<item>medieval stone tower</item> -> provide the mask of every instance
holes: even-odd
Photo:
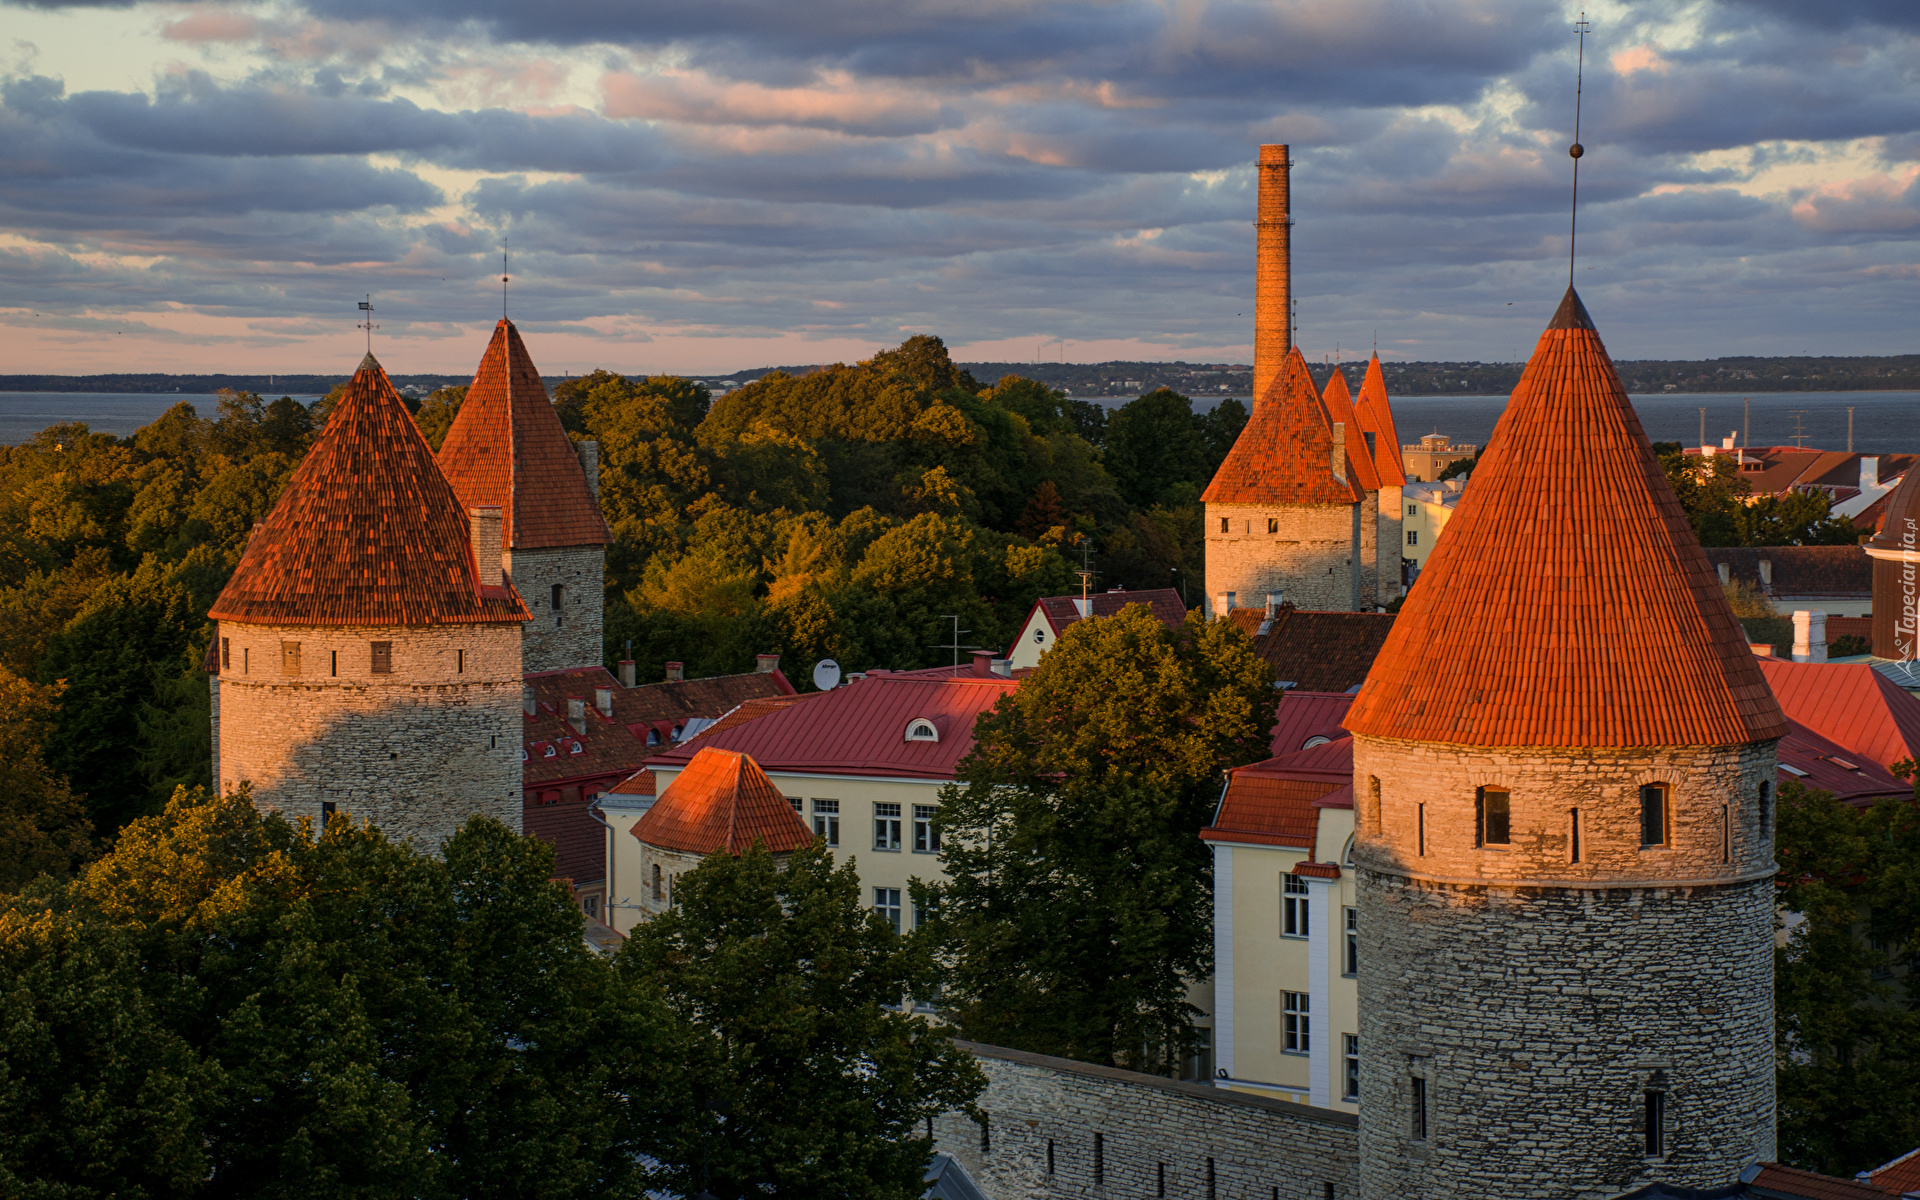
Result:
[[[218,622],[214,776],[223,792],[249,782],[258,806],[317,819],[336,810],[377,824],[390,835],[433,849],[472,814],[492,815],[518,830],[521,810],[521,626],[529,614],[500,572],[500,510],[462,507],[380,365],[370,353],[360,365],[313,447],[252,539],[210,615]]]
[[[572,443],[565,431],[515,326],[504,317],[498,324],[458,414],[437,456],[441,469],[464,505],[498,505],[503,515],[503,569],[534,617],[525,629],[524,662],[528,672],[601,665],[604,660],[603,632],[605,547],[611,537],[598,505],[598,457],[595,442]]]
[[[1288,354],[1279,377],[1255,409],[1204,494],[1207,581],[1210,594],[1234,593],[1236,606],[1263,605],[1267,593],[1280,593],[1301,609],[1353,611],[1371,602],[1365,563],[1354,553],[1374,516],[1374,495],[1365,491],[1347,434],[1352,425],[1331,422],[1297,349]]]
[[[1383,379],[1375,357],[1356,408],[1343,377],[1336,371],[1322,396],[1292,341],[1290,279],[1289,154],[1285,145],[1265,145],[1259,155],[1253,405],[1249,421],[1205,493],[1206,578],[1216,611],[1230,592],[1237,607],[1260,606],[1275,592],[1302,609],[1353,611],[1388,602],[1400,595],[1401,557],[1400,486],[1405,482]]]
[[[1354,734],[1362,1076],[1361,1193],[1368,1197],[1607,1197],[1649,1183],[1716,1187],[1774,1153],[1772,780],[1784,721],[1578,297],[1571,289],[1537,347],[1450,526],[1413,591],[1344,724]]]

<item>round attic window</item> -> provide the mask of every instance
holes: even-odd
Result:
[[[1323,745],[1330,744],[1331,738],[1321,735],[1316,735],[1307,739],[1303,744],[1302,749],[1312,748]]]
[[[905,735],[905,740],[912,741],[939,742],[939,732],[930,720],[923,718],[917,718],[908,725]]]

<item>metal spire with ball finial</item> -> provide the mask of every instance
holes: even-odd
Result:
[[[1573,172],[1569,248],[1569,287],[1574,285],[1575,259],[1575,247],[1577,235],[1577,197],[1579,160],[1584,156],[1584,148],[1580,141],[1580,114],[1583,78],[1584,54],[1584,36],[1591,29],[1583,11],[1575,27],[1579,38],[1576,80],[1576,105],[1574,139],[1568,152],[1573,162]]]

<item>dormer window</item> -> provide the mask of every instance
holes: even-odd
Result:
[[[650,729],[647,734],[646,743],[649,746],[658,746],[660,738],[658,731]]]
[[[925,718],[917,718],[908,725],[905,735],[905,740],[911,742],[939,742],[939,732],[933,722]]]
[[[557,748],[553,743],[548,743],[543,746],[543,758],[557,757]]]
[[[585,748],[582,742],[575,740],[570,744],[570,754],[579,754],[583,753]]]

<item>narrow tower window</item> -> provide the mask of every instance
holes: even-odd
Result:
[[[1721,861],[1726,864],[1731,861],[1731,834],[1730,811],[1729,806],[1722,805],[1722,832]]]
[[[1349,906],[1344,909],[1344,928],[1345,936],[1343,974],[1357,976],[1359,959],[1358,908]]]
[[[980,1154],[986,1155],[991,1153],[991,1138],[990,1115],[983,1113],[980,1122]]]
[[[338,677],[338,651],[334,650],[330,652],[330,675],[334,677]]]
[[[1426,842],[1425,803],[1419,803],[1417,811],[1417,854],[1423,857],[1427,854]]]
[[[242,670],[243,674],[250,674],[250,647],[243,647],[243,661]]]
[[[1640,787],[1641,817],[1641,843],[1643,847],[1660,847],[1668,844],[1669,809],[1667,785],[1661,784],[1648,784]]]
[[[1647,1090],[1644,1094],[1645,1151],[1647,1157],[1658,1157],[1665,1155],[1665,1093],[1657,1090]]]
[[[656,901],[664,900],[663,870],[658,862],[652,864],[651,873],[651,886],[652,898]]]
[[[223,669],[230,668],[231,664],[230,657],[230,639],[224,637],[220,639],[221,653],[220,663]]]
[[[1427,1110],[1427,1082],[1425,1078],[1413,1075],[1410,1079],[1412,1104],[1411,1111],[1411,1137],[1416,1140],[1426,1140],[1428,1133]]]
[[[1279,522],[1277,518],[1268,518],[1268,534],[1277,534],[1279,531]]]
[[[1104,1135],[1096,1131],[1093,1136],[1093,1182],[1096,1187],[1104,1185]]]
[[[464,673],[465,665],[465,649],[456,649],[456,673]]]
[[[1767,782],[1761,782],[1758,786],[1758,807],[1759,833],[1762,838],[1770,837],[1771,815],[1771,785]]]
[[[378,674],[392,673],[392,643],[388,641],[376,641],[371,643],[371,672]]]
[[[1055,1173],[1055,1140],[1050,1138],[1047,1141],[1047,1158],[1046,1173],[1050,1175]]]
[[[1577,807],[1569,810],[1570,826],[1570,862],[1577,863],[1582,862],[1581,829],[1581,816],[1580,811]]]
[[[1157,1185],[1156,1196],[1163,1198],[1167,1196],[1166,1183],[1166,1163],[1160,1161],[1157,1165]]]
[[[1492,846],[1505,846],[1510,844],[1510,793],[1502,789],[1479,788],[1476,795],[1477,829],[1477,844]]]
[[[1220,520],[1220,533],[1225,534],[1229,533],[1229,518],[1222,517]]]

